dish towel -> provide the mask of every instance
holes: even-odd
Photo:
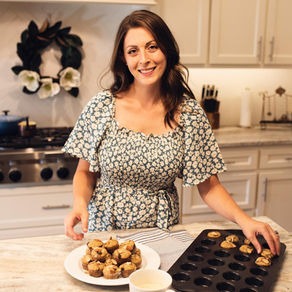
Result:
[[[118,240],[128,240],[130,239],[142,244],[146,244],[155,241],[164,240],[162,239],[171,238],[176,239],[182,242],[193,241],[194,237],[185,230],[171,231],[165,231],[157,228],[154,229],[152,229],[127,235],[118,235],[116,236]]]
[[[193,241],[195,238],[185,230],[170,231],[166,231],[156,228],[144,231],[138,232],[132,234],[124,235],[116,235],[117,240],[126,240],[131,239],[138,243],[147,245],[153,249],[159,254],[161,261],[160,269],[167,271],[175,262],[186,249]]]

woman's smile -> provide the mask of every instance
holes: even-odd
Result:
[[[155,69],[157,67],[150,67],[152,68],[148,68],[138,69],[138,70],[141,74],[145,76],[149,76],[153,74],[152,73]]]
[[[124,58],[126,63],[129,70],[133,76],[136,83],[147,84],[147,85],[154,84],[158,85],[165,71],[167,61],[165,56],[157,44],[152,34],[146,29],[140,27],[138,28],[130,28],[125,37],[124,44]]]

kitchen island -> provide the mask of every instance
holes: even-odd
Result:
[[[1,254],[0,259],[0,291],[7,292],[30,291],[28,292],[39,291],[43,292],[50,291],[120,291],[118,292],[128,291],[128,285],[112,287],[93,285],[81,282],[75,279],[67,273],[64,267],[64,261],[70,252],[76,248],[86,243],[86,241],[92,238],[99,238],[106,240],[111,236],[127,236],[137,232],[137,230],[128,231],[106,232],[87,234],[83,241],[74,241],[62,235],[48,236],[1,240],[0,245]],[[266,217],[258,217],[259,220],[269,223],[273,228],[279,232],[282,241],[286,246],[286,251],[284,260],[276,284],[275,282],[274,292],[285,292],[292,291],[292,235],[272,220]],[[147,245],[156,251],[160,255],[161,261],[161,269],[166,270],[171,266],[187,247],[191,242],[192,238],[185,240],[174,239],[170,245],[170,238],[165,238],[157,241],[149,242]],[[170,233],[184,229],[194,238],[198,236],[203,229],[236,229],[239,227],[231,222],[223,221],[210,221],[174,226]]]

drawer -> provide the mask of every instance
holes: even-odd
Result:
[[[261,149],[260,152],[260,168],[264,169],[279,168],[285,168],[292,167],[292,145],[288,146],[282,147],[273,148],[273,147]]]
[[[52,225],[63,225],[63,221],[65,216],[72,207],[73,196],[72,195],[72,185],[61,185],[59,186],[33,187],[22,188],[0,189],[0,230],[18,228],[38,227]]]
[[[235,173],[223,173],[219,175],[221,182],[233,198],[242,209],[251,209],[255,208],[256,198],[257,172],[241,173]],[[213,212],[205,203],[201,198],[198,191],[197,187],[186,187],[183,191],[183,196],[182,215],[193,214],[201,214]]]
[[[254,148],[241,149],[229,148],[224,148],[222,149],[221,149],[223,157],[224,160],[227,167],[227,171],[234,171],[249,170],[253,170],[257,168],[258,164],[258,156],[259,158],[258,150]]]

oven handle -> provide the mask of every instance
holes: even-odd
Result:
[[[71,207],[71,206],[67,204],[64,204],[60,205],[47,205],[42,207],[43,210],[47,210],[60,209],[67,209]]]

